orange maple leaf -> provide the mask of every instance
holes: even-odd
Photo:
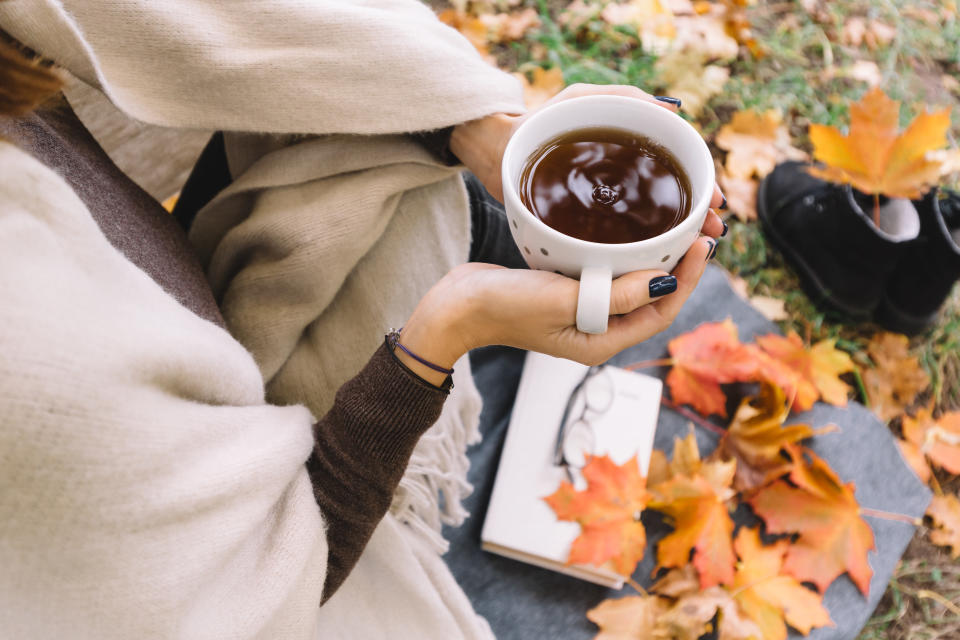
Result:
[[[716,414],[726,416],[726,397],[719,384],[753,380],[756,376],[757,366],[755,354],[740,342],[735,324],[728,319],[718,323],[703,323],[691,331],[671,340],[668,345],[668,350],[673,360],[673,366],[666,379],[673,401],[679,404],[688,404],[704,415]]]
[[[778,380],[781,370],[771,371],[774,381],[783,386],[785,390],[796,390],[793,407],[797,411],[805,411],[811,408],[818,398],[836,406],[845,406],[850,387],[839,378],[840,375],[854,370],[854,363],[848,354],[835,348],[836,339],[823,340],[806,349],[800,337],[794,331],[785,337],[774,334],[756,337],[756,341],[765,352],[775,359],[784,364],[793,375],[787,380]]]
[[[789,546],[788,540],[780,540],[768,546],[763,546],[757,529],[740,528],[734,544],[739,559],[734,580],[730,588],[744,613],[760,627],[763,640],[787,640],[786,623],[807,636],[813,627],[834,626],[829,614],[822,605],[822,596],[806,588],[793,577],[781,573],[785,555]]]
[[[646,489],[646,479],[640,474],[636,456],[619,466],[606,456],[590,457],[582,472],[587,484],[586,490],[578,491],[565,480],[553,494],[544,498],[560,520],[575,521],[581,525],[581,533],[572,543],[567,562],[571,564],[584,563],[600,566],[610,560],[618,573],[630,576],[643,556],[646,544],[646,534],[640,515],[650,497]]]
[[[873,411],[883,420],[887,421],[902,414],[916,399],[917,395],[928,387],[930,383],[929,375],[922,369],[917,358],[909,354],[909,341],[905,335],[885,332],[881,332],[872,337],[866,349],[876,367],[864,369],[862,376]]]
[[[943,160],[928,157],[928,153],[947,145],[946,135],[950,125],[950,109],[918,115],[903,133],[899,129],[899,102],[892,100],[878,87],[864,95],[860,102],[850,106],[851,122],[848,135],[844,136],[837,128],[812,123],[809,133],[814,149],[814,157],[826,167],[811,169],[813,175],[832,182],[850,184],[863,193],[917,199],[928,188],[936,184],[942,174]]]
[[[930,411],[926,409],[921,409],[915,419],[905,414],[902,422],[904,438],[914,445],[935,464],[953,474],[960,474],[960,411],[944,413],[939,419],[934,420]]]
[[[796,541],[789,546],[783,570],[799,580],[812,582],[822,593],[845,570],[863,594],[868,594],[872,573],[867,556],[869,550],[875,548],[873,532],[860,515],[860,509],[854,497],[854,483],[842,484],[828,464],[808,449],[790,446],[788,450],[794,463],[789,477],[795,487],[782,480],[762,489],[747,500],[759,517],[763,518],[770,533],[798,533]]]
[[[953,559],[960,558],[960,502],[956,495],[935,496],[928,507],[927,514],[932,518],[934,527],[930,535],[931,542],[941,546],[947,546],[951,548],[951,555]]]
[[[744,399],[740,405],[711,459],[732,459],[737,461],[734,488],[739,491],[750,491],[765,485],[777,475],[781,475],[789,468],[780,453],[785,446],[813,436],[815,432],[809,425],[797,424],[787,426],[783,424],[791,411],[783,391],[776,385],[764,382],[758,394]]]
[[[897,439],[896,443],[903,458],[922,482],[928,483],[932,475],[932,472],[923,453],[918,446],[913,443],[906,440]]]
[[[733,577],[734,557],[732,543],[733,523],[726,503],[735,495],[730,486],[736,470],[736,462],[700,462],[694,438],[691,433],[686,440],[675,439],[674,459],[682,458],[682,463],[671,468],[671,477],[651,488],[652,498],[647,506],[665,514],[673,524],[674,531],[660,540],[657,549],[658,567],[681,567],[688,564],[693,550],[693,564],[699,573],[701,587],[705,589],[714,585],[729,583]]]

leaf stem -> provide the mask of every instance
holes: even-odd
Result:
[[[662,397],[662,403],[669,408],[689,419],[697,425],[722,437],[726,434],[726,430],[713,423],[690,410],[676,404],[664,394]]]
[[[854,367],[853,372],[853,376],[864,406],[870,408],[871,404],[862,376],[858,367]]]
[[[645,597],[650,595],[648,591],[644,587],[638,583],[631,577],[627,576],[625,579],[625,583],[629,585],[641,595]]]
[[[887,520],[903,522],[917,526],[922,525],[922,519],[913,517],[903,514],[896,513],[868,508],[860,507],[859,511],[861,515]]]
[[[960,616],[960,607],[942,595],[934,591],[926,589],[917,590],[917,597],[927,599],[931,599],[937,602],[949,610],[956,615]]]
[[[674,362],[673,358],[663,358],[659,359],[655,359],[637,362],[628,365],[622,368],[632,371],[639,369],[652,367],[665,366],[672,366]]]
[[[931,469],[930,479],[929,484],[937,496],[944,496],[943,491],[941,486],[934,472]]]
[[[778,574],[771,576],[765,577],[748,584],[743,585],[735,590],[730,591],[731,597],[735,598],[743,592],[749,589],[753,588],[771,580],[775,578],[782,577],[782,574]]]

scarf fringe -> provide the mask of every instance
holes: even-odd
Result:
[[[480,441],[479,420],[482,403],[479,393],[474,384],[466,355],[457,363],[453,391],[436,423],[427,431],[416,446],[404,475],[395,493],[390,511],[398,519],[423,537],[424,541],[438,554],[444,554],[450,545],[442,536],[442,525],[460,526],[470,514],[461,503],[472,491],[473,487],[467,480],[469,461],[466,454],[467,447]]]

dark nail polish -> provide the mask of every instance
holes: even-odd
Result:
[[[649,284],[649,293],[651,298],[660,297],[675,292],[678,285],[676,277],[671,275],[652,278]]]
[[[677,98],[666,96],[655,96],[656,100],[666,103],[671,104],[679,108],[682,106],[682,100]]]
[[[727,210],[728,208],[728,204],[727,200],[723,194],[721,194],[722,196],[722,202],[720,206],[719,207],[720,210]]]
[[[713,246],[707,258],[708,261],[714,258],[716,254],[718,246],[718,242],[714,241]]]
[[[727,234],[729,230],[729,226],[727,222],[725,220],[721,220],[721,221],[723,225],[723,230],[721,234],[720,233],[720,237],[725,237]]]
[[[705,260],[708,261],[712,258],[714,253],[716,249],[717,243],[714,239],[707,239],[710,246],[707,254]]]

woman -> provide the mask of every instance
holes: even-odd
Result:
[[[64,104],[23,115],[57,87],[56,76],[9,45],[3,50],[0,161],[0,492],[0,627],[13,637],[353,638],[368,637],[482,637],[489,634],[422,535],[386,513],[420,437],[451,406],[449,369],[475,346],[505,344],[595,363],[667,326],[694,287],[715,241],[698,240],[675,272],[678,290],[653,303],[648,283],[661,272],[630,273],[614,283],[609,333],[590,337],[574,330],[577,282],[556,275],[473,263],[443,271],[466,257],[467,193],[455,170],[433,160],[407,136],[292,138],[230,134],[227,149],[234,184],[201,213],[191,234],[214,290],[172,219],[118,171]],[[129,114],[155,124],[308,134],[386,134],[454,126],[449,148],[495,193],[499,156],[520,111],[513,80],[483,65],[468,44],[416,3],[278,3],[152,2],[103,3],[0,2],[0,28],[100,88]],[[403,325],[400,351],[381,343],[388,317]],[[423,237],[442,239],[433,253],[396,258]],[[647,100],[636,88],[575,88],[565,93],[620,92]],[[458,405],[461,424],[476,410],[466,399]],[[714,215],[704,231],[716,237],[723,226]],[[398,48],[395,57],[383,58],[383,41]]]

